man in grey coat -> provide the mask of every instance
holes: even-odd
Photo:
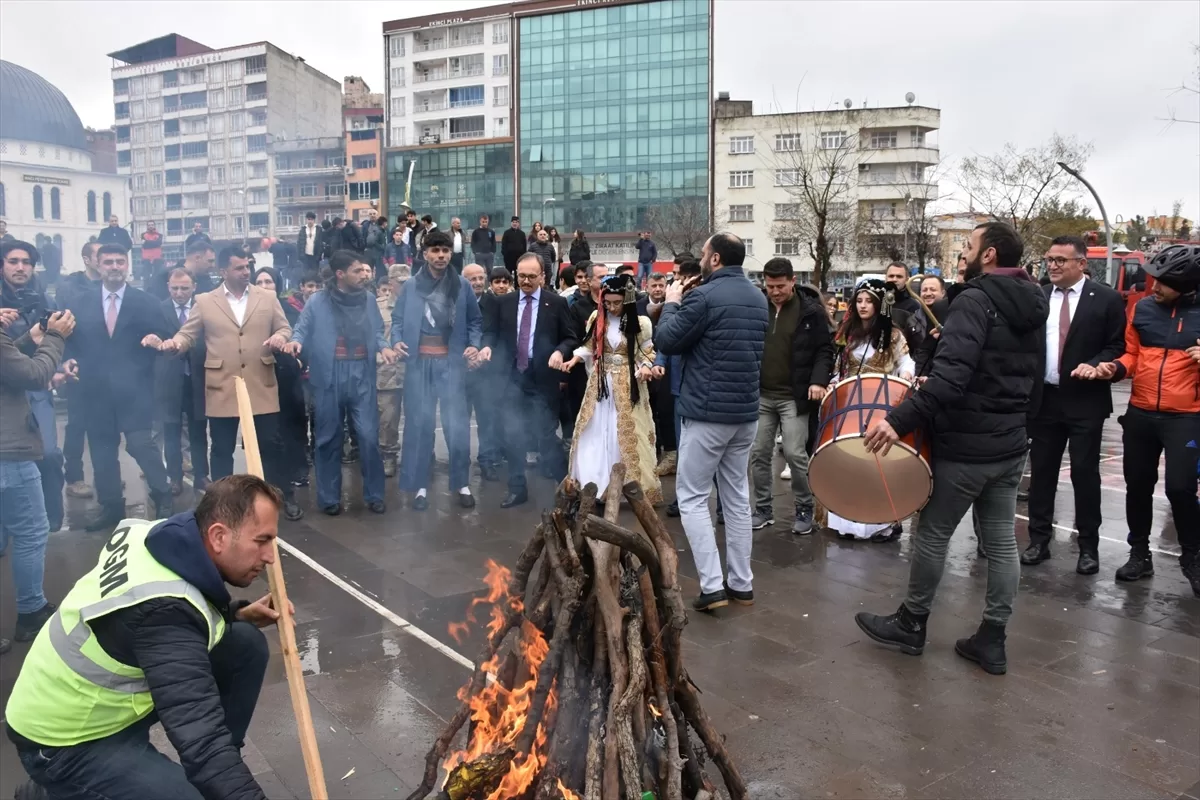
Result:
[[[654,337],[656,350],[669,356],[681,356],[682,379],[676,407],[682,420],[676,481],[677,499],[684,529],[694,554],[701,587],[692,607],[703,612],[727,605],[729,599],[745,605],[753,604],[751,557],[752,534],[747,467],[759,415],[760,373],[768,320],[767,299],[746,277],[742,267],[746,246],[733,234],[719,233],[705,243],[701,257],[702,277],[698,284],[677,282],[668,288],[664,306]],[[707,502],[715,476],[724,509],[729,580],[725,583]]]

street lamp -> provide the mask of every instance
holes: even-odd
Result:
[[[544,227],[547,223],[546,218],[546,206],[550,203],[556,202],[556,198],[551,197],[545,198],[542,202],[542,223]]]
[[[1057,165],[1064,171],[1082,183],[1089,191],[1095,200],[1101,213],[1105,228],[1106,236],[1106,281],[1111,286],[1116,284],[1115,275],[1113,274],[1112,261],[1113,242],[1112,229],[1102,202],[1095,188],[1076,170],[1071,168],[1064,162],[1058,161]]]

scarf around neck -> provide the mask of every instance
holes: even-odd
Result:
[[[367,347],[369,326],[367,310],[368,291],[350,293],[344,292],[334,285],[328,289],[335,318],[338,335],[343,338],[346,350],[352,353],[360,346]]]

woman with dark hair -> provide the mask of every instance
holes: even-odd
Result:
[[[837,351],[833,383],[862,374],[872,373],[897,376],[906,381],[913,381],[915,366],[901,329],[892,325],[891,311],[895,296],[893,288],[880,279],[867,279],[856,287],[853,302],[848,309],[834,340]],[[830,512],[826,526],[836,531],[841,538],[868,539],[878,542],[890,541],[897,536],[892,523],[868,524],[842,518]]]
[[[570,475],[582,485],[595,482],[601,497],[606,490],[612,465],[622,461],[626,466],[626,480],[638,480],[651,504],[661,503],[662,495],[656,468],[655,430],[650,408],[647,382],[651,379],[655,357],[650,319],[636,314],[637,294],[633,276],[625,274],[605,277],[601,290],[603,306],[589,316],[583,344],[563,367],[566,372],[582,361],[589,372],[583,403],[576,422],[572,445]]]
[[[527,238],[527,243],[531,245],[537,241],[537,235],[544,227],[540,221],[535,221]]]
[[[582,229],[576,229],[570,245],[568,259],[573,266],[585,260],[590,260],[590,246]]]
[[[547,227],[549,244],[553,247],[555,255],[555,264],[561,264],[563,260],[562,256],[561,239],[557,229],[553,226]]]
[[[291,479],[294,485],[307,485],[308,462],[306,449],[309,427],[303,388],[302,374],[304,368],[298,358],[277,350],[274,354],[280,409],[279,425],[286,461],[294,470]],[[263,267],[256,270],[254,276],[255,285],[276,294],[291,326],[295,325],[299,315],[291,305],[282,296],[283,285],[278,271],[272,267]]]

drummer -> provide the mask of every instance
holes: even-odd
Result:
[[[913,381],[915,366],[902,331],[892,325],[891,310],[894,299],[894,289],[880,279],[866,279],[856,287],[854,298],[835,337],[838,353],[835,364],[834,382],[869,373],[897,376],[906,381]],[[840,537],[850,539],[868,539],[875,542],[890,542],[900,535],[893,523],[867,524],[844,518],[830,512],[826,526],[836,531]]]

